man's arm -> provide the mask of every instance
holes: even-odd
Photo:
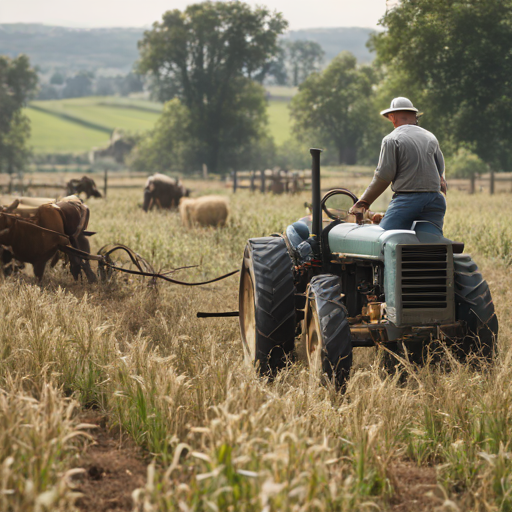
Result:
[[[447,184],[445,176],[445,164],[444,157],[440,148],[438,144],[435,152],[434,157],[435,162],[440,178],[440,189],[442,193],[446,195],[447,191]]]
[[[358,213],[362,211],[368,210],[371,205],[388,187],[391,183],[381,179],[376,172],[372,181],[358,201],[354,205],[350,210],[350,213]],[[357,209],[363,209],[361,210],[356,210]]]
[[[350,213],[360,213],[368,210],[371,204],[385,191],[396,175],[397,165],[397,147],[394,140],[385,138],[382,143],[379,161],[372,181],[361,197],[350,210]]]

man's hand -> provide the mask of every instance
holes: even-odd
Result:
[[[348,213],[351,214],[363,214],[368,210],[370,205],[369,205],[367,201],[361,200],[359,200],[350,208]]]
[[[356,224],[362,224],[364,221],[364,215],[366,211],[368,211],[370,205],[367,201],[360,199],[349,209],[348,214],[350,215],[354,215],[356,220]]]
[[[447,183],[443,176],[440,176],[440,189],[443,194],[446,195],[447,191]]]

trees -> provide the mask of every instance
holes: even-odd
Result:
[[[279,45],[278,51],[274,58],[269,61],[254,78],[261,83],[266,77],[269,81],[279,85],[288,85],[297,86],[305,80],[311,73],[320,71],[325,53],[320,45],[314,41],[304,40],[298,40],[292,41],[286,40],[282,40]]]
[[[479,157],[462,146],[446,163],[447,175],[450,178],[470,178],[476,175],[488,172],[488,167]]]
[[[130,164],[133,169],[164,172],[169,171],[189,171],[200,168],[203,162],[202,155],[206,153],[205,146],[209,140],[201,140],[194,136],[193,117],[190,109],[176,97],[165,104],[163,112],[154,129],[143,137],[135,149]],[[220,145],[225,149],[216,156],[222,169],[228,166],[241,168],[248,164],[269,166],[269,156],[274,154],[273,141],[269,139],[265,132],[266,112],[266,103],[261,86],[245,78],[240,78],[231,98],[231,107],[225,115],[226,126],[220,138]]]
[[[231,165],[245,153],[265,122],[263,104],[264,92],[251,83],[251,79],[261,73],[262,68],[278,51],[277,38],[287,26],[280,14],[272,14],[265,8],[252,9],[244,2],[205,2],[188,6],[183,12],[176,10],[165,12],[161,23],[155,23],[152,30],[145,32],[143,40],[139,43],[140,57],[137,71],[150,76],[157,97],[164,102],[176,96],[190,112],[189,136],[197,141],[198,159],[214,172],[224,166]]]
[[[132,152],[129,164],[132,169],[144,171],[158,172],[179,171],[186,170],[194,161],[194,149],[193,142],[189,136],[190,114],[189,109],[176,98],[166,103],[161,116],[152,131],[144,136]]]
[[[75,76],[67,78],[65,84],[66,84],[62,92],[62,97],[67,98],[82,97],[91,95],[92,93],[93,77],[92,73],[85,71],[79,71]]]
[[[22,114],[21,109],[35,89],[37,82],[37,76],[34,70],[30,68],[28,57],[22,55],[14,59],[10,59],[4,56],[0,56],[0,172],[14,172],[22,170],[26,162],[29,152],[27,147],[30,130],[28,118]]]
[[[286,41],[283,43],[285,54],[286,67],[288,68],[289,82],[292,86],[297,86],[305,80],[311,73],[320,71],[322,63],[325,53],[320,45],[314,41],[302,40]]]
[[[321,147],[331,143],[338,151],[338,164],[354,164],[357,160],[357,152],[362,147],[376,116],[372,102],[372,87],[376,81],[375,72],[369,67],[358,67],[355,57],[347,52],[341,52],[321,74],[315,73],[299,86],[299,92],[291,102],[291,116],[294,122],[294,133],[303,139],[307,137],[311,145]]]
[[[387,71],[388,78],[385,86],[392,96],[401,95],[411,97],[426,113],[422,125],[433,128],[437,136],[443,139],[444,147],[464,145],[472,150],[495,170],[508,169],[512,163],[512,80],[512,53],[512,0],[402,0],[398,6],[386,13],[380,22],[388,30],[374,35],[371,44],[377,52],[377,60]]]

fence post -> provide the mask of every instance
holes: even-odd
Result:
[[[203,179],[206,180],[208,179],[208,172],[207,165],[203,163],[202,166]]]
[[[104,171],[104,198],[108,197],[107,196],[108,180],[108,171],[106,168]]]
[[[237,172],[235,169],[232,173],[233,181],[233,193],[236,193],[237,187]]]
[[[490,194],[493,195],[495,191],[495,177],[494,172],[495,171],[491,170],[490,175]]]
[[[261,193],[265,193],[266,189],[265,182],[265,170],[261,170],[260,172],[261,178]]]
[[[250,182],[250,191],[253,192],[254,192],[255,188],[255,170],[251,171]]]
[[[470,189],[469,193],[472,194],[476,193],[475,192],[475,187],[476,175],[473,173],[470,178]]]
[[[293,173],[293,178],[292,193],[295,194],[299,191],[299,182],[298,173],[296,172]]]

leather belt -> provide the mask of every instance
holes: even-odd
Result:
[[[399,191],[400,192],[396,192],[393,194],[393,198],[394,198],[400,195],[412,194],[425,193],[432,193],[441,192],[439,191]]]

